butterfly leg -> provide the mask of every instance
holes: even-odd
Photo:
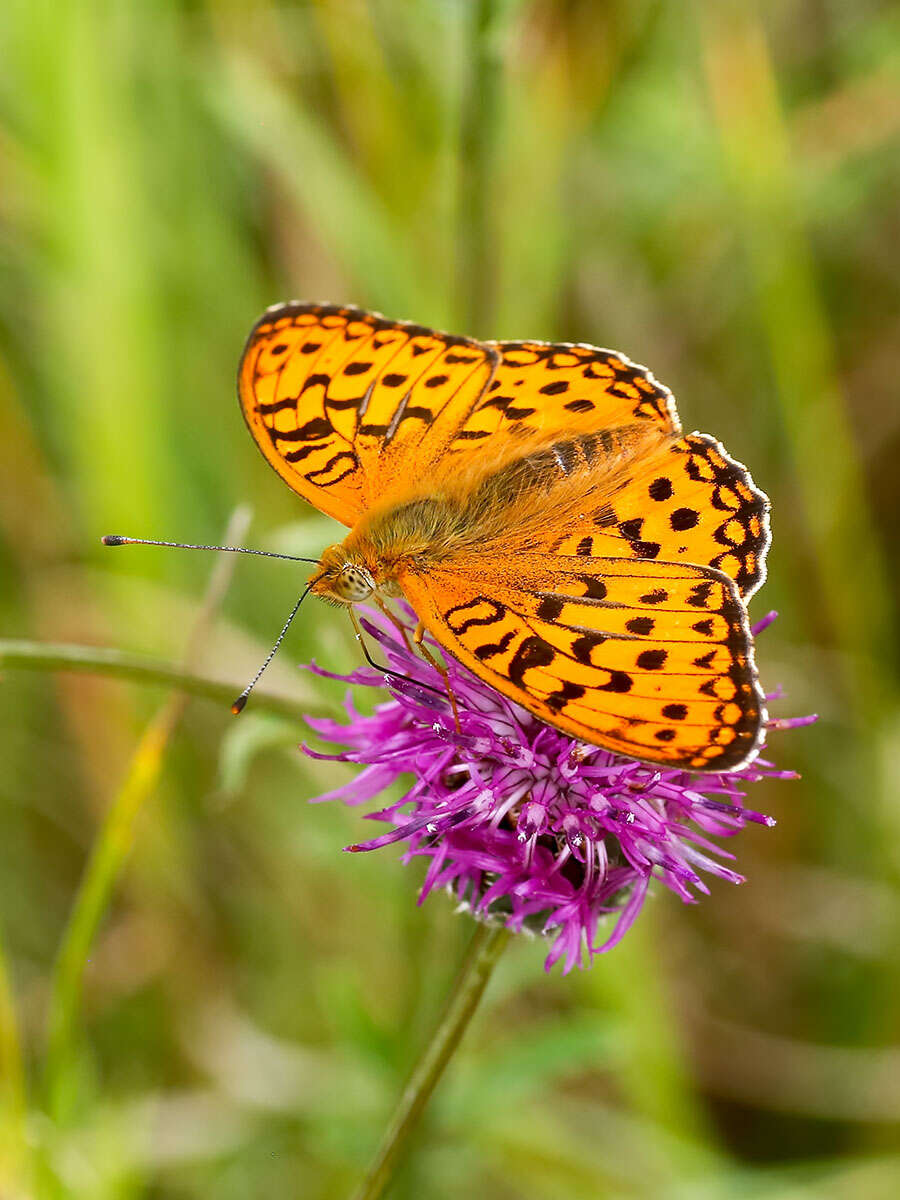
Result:
[[[384,602],[376,591],[371,598],[384,615],[385,615],[399,633],[407,649],[412,652],[413,648],[409,640],[408,630]]]
[[[436,659],[424,642],[425,626],[421,620],[417,625],[413,635],[413,641],[424,658],[438,673],[442,678],[452,710],[456,732],[461,733],[461,727],[457,705],[446,667]]]
[[[366,662],[374,669],[386,676],[392,676],[396,678],[403,679],[437,695],[443,696],[440,690],[420,681],[396,671],[390,667],[381,665],[374,660],[368,650],[360,623],[351,605],[346,607],[355,632],[356,639],[359,644]],[[440,667],[435,664],[440,672]]]

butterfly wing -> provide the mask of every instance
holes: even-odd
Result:
[[[554,552],[564,555],[632,557],[645,560],[684,561],[721,570],[733,579],[745,601],[761,586],[766,574],[765,559],[770,542],[768,498],[756,486],[746,468],[728,456],[721,444],[707,434],[693,433],[650,450],[630,463],[594,505],[586,504],[551,543]]]
[[[262,453],[285,481],[322,511],[350,526],[377,502],[431,476],[439,469],[454,470],[477,457],[487,462],[507,454],[510,441],[540,433],[637,426],[658,431],[660,441],[679,431],[672,395],[645,370],[616,353],[587,346],[544,343],[481,343],[351,308],[293,303],[267,310],[250,334],[239,368],[238,388],[243,414]]]
[[[706,434],[681,435],[673,398],[647,371],[612,351],[579,345],[540,343],[480,343],[351,308],[293,303],[269,310],[253,329],[242,357],[238,387],[244,416],[263,454],[290,486],[322,511],[351,526],[374,507],[415,489],[426,495],[456,479],[491,512],[495,537],[482,540],[479,554],[403,571],[398,582],[439,643],[502,692],[573,735],[635,757],[695,769],[732,770],[754,754],[765,718],[743,603],[764,578],[768,504],[745,470]],[[512,537],[527,512],[525,540]]]
[[[617,352],[583,344],[509,341],[485,343],[500,356],[494,376],[466,426],[482,438],[540,430],[578,432],[635,425],[655,429],[662,435],[678,435],[680,426],[673,395],[646,369]]]
[[[243,415],[263,455],[290,486],[320,510],[350,526],[386,492],[401,485],[403,467],[426,431],[432,433],[434,457],[439,457],[481,395],[498,360],[496,352],[464,338],[449,336],[409,323],[387,321],[376,314],[350,308],[292,303],[268,310],[251,332],[239,366],[238,389]],[[428,455],[419,452],[415,472],[420,479],[429,464]]]
[[[438,644],[502,693],[574,737],[628,756],[687,770],[730,771],[748,762],[758,750],[765,718],[745,609],[731,577],[708,567],[659,561],[535,554],[504,561],[462,560],[421,573],[409,570],[398,579],[405,595]]]

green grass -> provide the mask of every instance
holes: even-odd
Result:
[[[753,802],[780,820],[775,830],[749,829],[734,846],[749,882],[689,910],[661,894],[623,945],[585,975],[544,977],[540,944],[514,940],[395,1186],[393,1196],[821,1198],[896,1195],[900,819],[897,808],[897,381],[900,23],[890,4],[723,3],[328,0],[305,4],[15,0],[0,10],[0,663],[0,1195],[44,1200],[240,1200],[252,1194],[334,1198],[353,1193],[462,956],[470,931],[442,896],[415,907],[418,872],[391,853],[342,855],[364,832],[360,813],[305,802],[333,784],[339,768],[301,758],[298,707],[336,710],[341,690],[300,677],[293,665],[314,655],[339,671],[355,661],[352,639],[334,611],[307,605],[266,685],[273,700],[233,722],[222,699],[251,675],[297,595],[298,575],[287,565],[242,560],[191,658],[190,701],[173,709],[161,690],[202,612],[210,559],[143,548],[102,551],[101,533],[214,541],[239,503],[254,505],[249,543],[314,554],[335,531],[279,484],[248,439],[232,393],[236,356],[262,307],[292,296],[350,301],[465,333],[562,338],[618,346],[674,388],[685,426],[715,432],[773,498],[771,576],[753,611],[781,610],[759,647],[765,683],[787,688],[777,713],[821,712],[817,727],[773,737],[773,751],[803,782],[765,785]],[[68,669],[67,645],[96,647],[97,675]]]

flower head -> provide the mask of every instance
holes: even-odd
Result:
[[[362,622],[396,675],[365,668],[337,677],[311,664],[314,673],[369,686],[387,686],[392,696],[369,716],[360,715],[349,696],[345,706],[350,723],[310,719],[309,724],[323,737],[347,748],[334,756],[306,749],[313,757],[365,764],[354,781],[321,797],[356,805],[369,801],[402,775],[413,774],[414,782],[401,799],[367,816],[391,827],[386,833],[347,849],[366,852],[398,841],[406,843],[405,861],[424,857],[428,864],[419,902],[436,888],[446,888],[479,919],[502,921],[513,930],[533,929],[553,937],[546,968],[563,958],[565,972],[617,944],[634,921],[655,878],[688,902],[709,891],[700,871],[737,883],[744,880],[721,861],[734,858],[710,839],[736,833],[749,821],[773,826],[774,820],[744,806],[745,786],[763,778],[796,779],[794,772],[779,770],[762,756],[735,773],[697,775],[638,762],[576,740],[541,722],[448,657],[447,672],[458,710],[458,729],[440,672],[410,648],[405,637],[381,613],[369,612]],[[398,623],[411,635],[415,619],[405,607]],[[769,722],[769,727],[807,724],[815,717]],[[598,941],[600,925],[613,924],[605,940]],[[772,613],[753,632],[775,619]]]

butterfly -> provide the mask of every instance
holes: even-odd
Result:
[[[745,605],[765,578],[769,504],[746,470],[706,433],[682,433],[672,393],[621,353],[582,344],[474,340],[350,307],[293,302],[268,309],[252,329],[241,358],[237,384],[243,416],[261,452],[290,487],[322,512],[350,528],[345,540],[325,550],[309,585],[314,594],[343,605],[402,595],[435,641],[486,683],[573,738],[649,763],[690,770],[729,771],[746,764],[759,750],[766,717]]]

